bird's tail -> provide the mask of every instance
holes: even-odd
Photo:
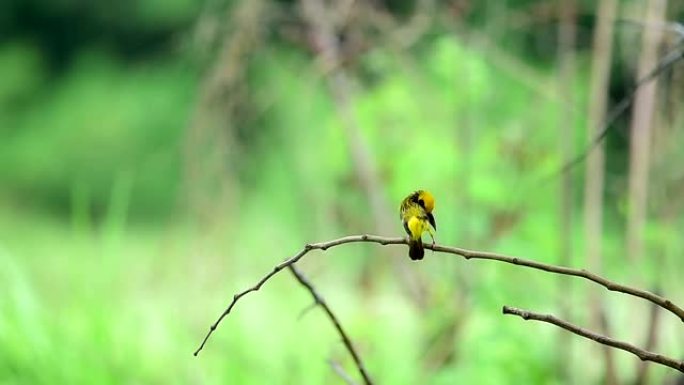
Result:
[[[409,241],[409,256],[411,260],[422,260],[424,256],[424,250],[422,240],[420,238],[416,240],[410,238]]]

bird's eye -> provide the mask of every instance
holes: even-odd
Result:
[[[423,199],[419,199],[418,202],[418,203],[421,207],[425,208],[424,200]]]

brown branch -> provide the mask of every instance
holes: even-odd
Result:
[[[616,340],[603,335],[598,334],[574,325],[547,314],[540,314],[508,306],[504,306],[502,311],[504,315],[515,315],[527,320],[534,320],[553,324],[575,334],[597,342],[601,344],[625,351],[634,354],[643,361],[650,361],[656,363],[684,372],[684,362],[680,361],[655,353],[644,350],[625,342]]]
[[[359,372],[364,381],[364,385],[371,385],[373,384],[358,353],[354,347],[346,332],[345,332],[338,319],[327,304],[325,300],[316,290],[310,281],[292,264],[288,266],[290,271],[301,285],[305,287],[313,297],[315,304],[320,306],[324,311],[334,326],[341,338],[346,348],[352,357]]]
[[[506,255],[431,244],[426,242],[424,248],[439,252],[461,256],[468,260],[473,259],[493,260],[510,264],[527,267],[557,274],[580,277],[593,282],[606,288],[610,291],[620,292],[647,300],[675,314],[684,322],[684,310],[665,298],[650,292],[619,284],[585,270],[547,264]],[[263,276],[255,285],[235,295],[229,305],[210,328],[207,334],[199,347],[194,353],[196,357],[219,324],[232,310],[239,299],[251,292],[259,290],[263,284],[283,269],[297,262],[312,250],[325,250],[337,246],[350,243],[375,243],[383,245],[407,245],[407,238],[393,237],[385,237],[366,234],[362,235],[353,235],[318,243],[308,244],[294,256],[275,266],[272,271]]]
[[[682,322],[684,322],[684,310],[673,303],[669,300],[656,294],[617,283],[583,269],[576,269],[568,267],[552,265],[530,260],[526,260],[521,258],[488,252],[477,251],[445,246],[426,244],[425,248],[440,252],[448,253],[462,256],[466,259],[479,259],[494,260],[502,262],[531,268],[557,274],[579,277],[593,282],[611,291],[619,292],[641,298],[651,302],[671,312],[679,317]]]
[[[406,240],[402,238],[389,238],[367,235],[359,235],[355,236],[350,236],[337,239],[331,241],[305,245],[303,249],[294,256],[282,262],[274,267],[272,271],[265,275],[253,286],[239,293],[234,295],[232,300],[229,305],[210,328],[210,329],[199,347],[194,353],[196,357],[203,348],[207,341],[218,325],[232,310],[240,298],[251,292],[259,290],[263,284],[286,267],[292,265],[298,261],[311,250],[318,249],[324,251],[331,247],[337,246],[342,244],[358,242],[368,242],[379,243],[384,245],[389,244],[407,244]]]

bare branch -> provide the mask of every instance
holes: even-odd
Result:
[[[438,245],[425,244],[425,248],[440,252],[459,255],[467,259],[479,259],[494,260],[502,262],[531,268],[557,274],[579,277],[593,282],[611,291],[619,292],[641,298],[651,302],[671,312],[679,317],[682,322],[684,322],[684,310],[665,298],[651,292],[616,283],[598,275],[592,273],[584,269],[576,269],[568,267],[552,265],[539,262],[501,254],[463,249]]]
[[[438,252],[462,256],[466,259],[475,259],[492,260],[558,274],[579,277],[591,281],[612,291],[624,293],[647,300],[675,314],[684,322],[684,310],[665,298],[650,292],[619,284],[585,270],[553,265],[506,255],[438,245],[438,244],[425,243],[424,248]],[[318,243],[308,244],[294,256],[276,265],[272,271],[265,275],[253,286],[235,295],[229,305],[210,328],[199,348],[193,353],[196,357],[218,325],[232,310],[239,299],[251,292],[259,290],[263,284],[283,269],[297,262],[312,250],[326,250],[332,247],[350,243],[377,243],[383,245],[407,245],[407,238],[393,237],[385,237],[363,234],[365,235],[353,235]]]
[[[601,344],[625,351],[634,354],[643,361],[650,361],[656,363],[684,372],[684,362],[680,361],[655,353],[644,350],[625,342],[616,340],[603,335],[597,334],[559,319],[552,315],[536,313],[508,306],[503,306],[503,315],[515,315],[527,320],[534,320],[553,324],[575,334],[597,342]]]
[[[363,380],[365,385],[371,385],[373,384],[358,353],[355,349],[351,341],[341,325],[338,319],[327,304],[325,300],[316,290],[312,283],[292,264],[288,266],[291,272],[300,284],[308,290],[312,296],[316,304],[322,308],[334,326],[341,338],[346,348],[352,357]]]
[[[286,267],[292,265],[298,261],[311,250],[318,249],[324,251],[331,247],[347,243],[362,242],[368,242],[379,243],[384,245],[389,244],[407,244],[406,240],[402,238],[390,238],[367,235],[359,235],[355,236],[349,236],[325,242],[304,245],[306,246],[294,256],[286,260],[275,266],[273,270],[264,276],[253,286],[239,293],[234,295],[232,301],[226,309],[210,327],[210,329],[199,347],[194,353],[196,357],[203,348],[207,341],[218,325],[232,310],[239,299],[248,293],[259,290],[263,284]]]

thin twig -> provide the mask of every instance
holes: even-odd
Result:
[[[407,244],[406,240],[402,238],[388,238],[364,235],[358,236],[349,236],[325,242],[313,244],[308,244],[299,252],[294,256],[282,262],[274,267],[273,270],[264,276],[253,286],[239,293],[234,295],[232,300],[229,305],[210,328],[210,329],[199,347],[194,353],[196,357],[203,348],[207,341],[218,325],[231,311],[241,297],[251,292],[259,290],[264,283],[285,268],[297,262],[310,251],[316,249],[323,250],[346,243],[361,242],[372,242],[384,244]]]
[[[534,320],[553,324],[575,334],[608,346],[634,354],[643,361],[649,361],[673,368],[684,373],[684,362],[680,361],[655,353],[644,350],[625,342],[616,340],[603,335],[598,334],[574,325],[547,314],[540,314],[508,306],[503,306],[503,315],[515,315],[527,320]]]
[[[684,47],[680,46],[674,49],[662,58],[653,69],[640,79],[636,83],[623,99],[612,109],[606,119],[597,131],[597,134],[586,148],[571,160],[563,165],[560,169],[549,176],[550,179],[556,176],[567,172],[580,162],[595,148],[600,144],[607,135],[613,124],[627,109],[632,103],[636,96],[638,89],[643,85],[650,82],[658,77],[661,73],[670,68],[677,62],[684,59]]]
[[[306,308],[302,309],[297,317],[297,320],[300,320],[318,305],[316,302],[314,302],[307,306]]]
[[[364,385],[372,385],[373,383],[369,376],[359,355],[338,319],[327,304],[325,300],[316,290],[310,281],[297,269],[295,265],[288,265],[289,269],[299,283],[307,289],[312,296],[316,304],[322,308],[334,326],[341,338],[346,348],[352,357],[359,372],[364,381]]]
[[[650,292],[619,284],[585,270],[553,265],[506,255],[438,245],[438,244],[425,243],[424,248],[439,252],[461,256],[468,260],[473,259],[493,260],[515,265],[527,267],[557,274],[579,277],[586,279],[604,287],[611,291],[620,292],[647,300],[675,314],[684,322],[684,310],[665,298]],[[365,235],[353,235],[318,243],[308,244],[294,256],[275,266],[272,271],[263,276],[255,285],[233,296],[232,300],[229,305],[210,328],[207,334],[199,347],[194,353],[196,357],[219,324],[232,310],[239,299],[251,292],[259,290],[264,283],[285,268],[297,262],[312,250],[326,250],[333,247],[345,244],[366,242],[384,245],[407,245],[407,238],[393,237],[385,237],[363,234]]]
[[[333,360],[330,360],[329,363],[333,371],[348,385],[357,385],[341,365]]]

